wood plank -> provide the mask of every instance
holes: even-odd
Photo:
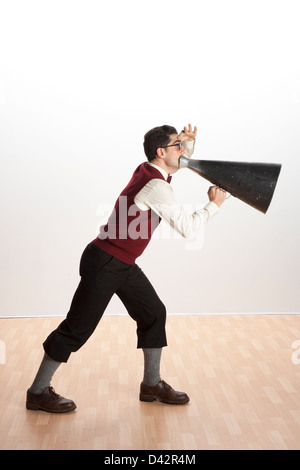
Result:
[[[174,406],[157,403],[141,403],[138,398],[143,371],[143,354],[136,347],[135,323],[127,316],[104,316],[94,334],[81,350],[72,355],[68,363],[61,366],[56,373],[52,384],[57,392],[74,400],[79,408],[71,414],[59,415],[25,410],[25,397],[43,354],[41,343],[62,319],[56,318],[34,318],[0,319],[0,339],[5,348],[5,363],[0,365],[1,394],[0,399],[0,449],[47,449],[162,450],[241,449],[300,450],[300,365],[292,362],[292,343],[300,338],[300,315],[280,315],[213,315],[169,316],[167,324],[169,346],[163,350],[161,376],[172,386],[189,394],[191,401],[187,406]]]

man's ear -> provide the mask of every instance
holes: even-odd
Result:
[[[161,148],[157,148],[156,153],[157,153],[157,157],[159,158],[163,158],[164,154],[163,149]]]

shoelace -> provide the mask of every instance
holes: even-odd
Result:
[[[163,380],[161,380],[162,383],[165,389],[170,391],[174,389],[173,388]]]
[[[54,398],[58,398],[60,395],[56,393],[53,387],[51,385],[49,388],[49,394]]]

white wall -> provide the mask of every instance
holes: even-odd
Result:
[[[82,250],[97,234],[99,224],[138,164],[145,159],[142,146],[144,133],[154,126],[167,123],[179,128],[190,122],[199,127],[195,158],[272,162],[282,163],[283,167],[273,201],[266,216],[233,198],[228,200],[218,215],[207,227],[203,250],[188,250],[185,240],[156,236],[139,262],[172,313],[259,312],[300,312],[299,281],[300,276],[299,233],[300,120],[299,1],[238,1],[116,0],[111,2],[84,0],[19,1],[5,0],[0,3],[0,150],[1,154],[0,193],[1,228],[0,237],[0,315],[62,315],[66,313],[78,280],[78,265]],[[187,204],[205,203],[209,183],[186,169],[174,175],[173,185],[181,201]],[[124,307],[114,298],[106,313],[124,313]]]

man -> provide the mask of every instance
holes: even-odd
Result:
[[[160,401],[170,404],[181,405],[188,403],[189,399],[186,393],[176,391],[160,378],[160,363],[162,350],[167,344],[165,328],[166,316],[166,309],[148,279],[135,262],[147,246],[155,229],[162,219],[185,238],[197,232],[204,223],[214,216],[225,199],[225,193],[217,187],[211,187],[208,192],[209,201],[204,209],[188,214],[181,205],[176,202],[170,183],[172,174],[178,170],[180,157],[184,154],[190,157],[193,152],[197,129],[189,124],[179,135],[172,126],[161,126],[150,130],[144,137],[144,150],[148,160],[138,166],[128,184],[117,199],[114,209],[106,225],[101,227],[98,237],[85,248],[80,263],[80,283],[75,293],[66,319],[51,333],[43,344],[45,353],[37,374],[27,393],[26,408],[33,410],[43,410],[48,412],[63,413],[73,411],[76,407],[74,402],[55,393],[50,384],[54,373],[62,362],[67,362],[71,352],[77,351],[87,340],[95,329],[113,295],[117,294],[125,306],[130,316],[137,322],[137,347],[143,349],[144,359],[144,375],[140,387],[140,400],[149,402]]]

